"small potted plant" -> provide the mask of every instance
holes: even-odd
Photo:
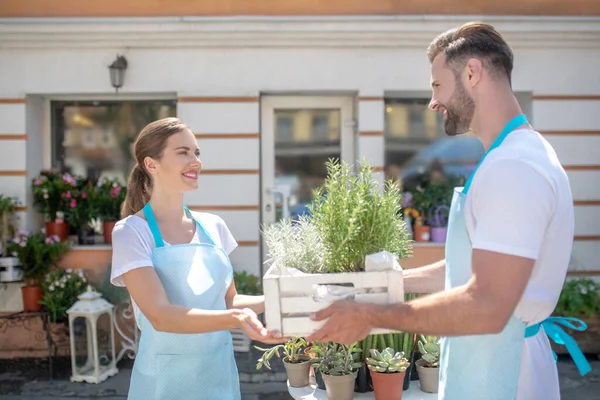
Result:
[[[437,243],[445,243],[447,234],[447,227],[449,215],[449,207],[443,203],[442,205],[438,205],[428,211],[430,211],[430,216],[428,219],[428,223],[431,228],[431,241]]]
[[[405,375],[410,363],[404,356],[404,352],[395,352],[393,348],[387,347],[381,352],[375,349],[370,350],[371,357],[366,358],[366,362],[371,374],[375,396],[375,400],[399,400],[402,398]]]
[[[52,267],[56,267],[59,261],[68,250],[69,246],[67,242],[62,242],[58,236],[46,236],[42,233],[32,234],[30,235],[26,232],[18,232],[13,241],[8,244],[9,252],[16,255],[19,260],[23,274],[23,278],[25,285],[21,288],[23,297],[24,311],[36,312],[41,310],[40,300],[42,299],[42,284],[48,272]]]
[[[67,327],[68,317],[66,311],[78,300],[78,296],[86,290],[88,282],[82,270],[75,271],[71,269],[55,268],[48,273],[42,283],[43,293],[40,303],[43,305],[43,309],[50,314],[50,321],[53,323],[65,323]]]
[[[69,234],[69,225],[65,218],[65,212],[71,203],[71,190],[75,189],[77,185],[76,179],[68,173],[61,173],[56,170],[45,170],[37,177],[32,180],[33,204],[39,211],[45,215],[46,221],[46,231],[49,236],[58,236],[61,241],[66,241]]]
[[[103,222],[103,226],[104,244],[112,244],[112,231],[116,222],[121,219],[121,207],[126,197],[127,191],[126,186],[122,185],[120,181],[115,179],[104,179],[98,182],[97,194],[96,203],[97,201],[98,216]]]
[[[429,393],[438,393],[439,371],[439,363],[440,351],[439,338],[432,336],[428,336],[420,335],[420,339],[418,343],[419,350],[421,354],[421,358],[416,363],[419,376],[421,391]]]
[[[284,344],[280,344],[267,349],[254,346],[257,350],[264,352],[262,356],[258,361],[256,368],[259,370],[264,366],[271,370],[270,362],[271,358],[275,355],[280,358],[279,350],[283,350],[284,357],[283,361],[289,381],[289,385],[293,387],[303,387],[308,386],[309,380],[310,358],[304,354],[304,349],[309,345],[303,337],[294,337]]]
[[[67,199],[68,207],[66,213],[66,218],[72,227],[77,231],[78,237],[78,244],[83,245],[91,245],[95,244],[95,232],[91,224],[93,219],[97,217],[96,202],[97,193],[95,187],[86,179],[78,177],[76,180],[76,186],[62,195]]]
[[[15,214],[16,200],[6,196],[0,195],[0,254],[2,255],[0,258],[0,281],[5,282],[17,281],[21,279],[21,271],[18,267],[19,262],[17,257],[13,257],[9,252],[8,247],[9,240],[13,238],[16,232],[15,223]]]
[[[313,363],[313,368],[321,373],[329,400],[349,400],[353,399],[356,380],[358,369],[364,364],[358,361],[359,354],[362,350],[355,343],[350,346],[336,343],[328,343],[325,351],[322,357],[316,358]]]

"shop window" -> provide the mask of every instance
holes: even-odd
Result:
[[[62,171],[88,178],[94,182],[103,177],[116,178],[125,183],[134,162],[131,146],[137,134],[147,124],[157,119],[176,116],[176,100],[158,100],[156,101],[112,101],[108,102],[86,101],[69,102],[55,101],[51,103],[52,127],[52,166]]]

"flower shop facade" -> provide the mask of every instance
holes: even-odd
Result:
[[[259,276],[264,272],[265,256],[260,234],[261,227],[284,217],[304,213],[312,191],[322,181],[328,157],[336,157],[353,164],[365,159],[374,168],[378,180],[397,179],[405,186],[418,184],[418,178],[438,164],[446,171],[469,174],[481,153],[475,138],[445,139],[440,117],[428,111],[430,66],[424,51],[431,40],[442,31],[475,18],[494,23],[515,49],[514,89],[529,119],[555,147],[572,183],[576,220],[571,275],[600,276],[600,129],[600,17],[536,16],[524,9],[523,15],[476,17],[451,15],[441,1],[441,15],[423,16],[413,9],[385,10],[384,1],[330,3],[303,11],[288,5],[277,17],[263,0],[250,12],[243,11],[244,3],[233,2],[244,18],[206,9],[204,17],[175,1],[176,17],[161,14],[158,5],[124,10],[111,1],[85,6],[77,16],[59,3],[51,9],[34,11],[31,1],[23,1],[0,12],[0,194],[18,198],[19,227],[36,231],[45,221],[33,204],[32,184],[44,169],[55,168],[95,180],[107,178],[123,181],[132,165],[131,144],[135,135],[148,121],[175,115],[191,126],[201,149],[203,165],[199,190],[186,194],[186,203],[194,210],[216,213],[224,219],[240,246],[231,255],[235,269]],[[111,247],[102,240],[102,226],[97,224],[94,244],[76,245],[62,260],[63,267],[86,270],[92,279],[101,280],[110,265]],[[425,240],[414,245],[413,257],[402,262],[403,267],[415,267],[444,257],[443,241]],[[4,284],[0,296],[0,312],[18,311],[22,301],[16,284]],[[480,14],[519,14],[518,1],[505,1],[507,10],[491,10],[480,0]],[[555,10],[546,14],[575,14],[579,1],[568,10]],[[461,1],[455,12],[472,12]],[[127,68],[109,72],[109,65],[123,67],[123,59]]]

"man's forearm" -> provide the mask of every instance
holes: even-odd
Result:
[[[445,260],[441,260],[433,264],[417,268],[403,270],[404,282],[404,290],[408,293],[435,293],[444,290],[445,282]]]
[[[373,327],[420,333],[427,335],[442,336],[449,336],[496,333],[502,330],[506,322],[494,309],[498,301],[480,292],[478,293],[467,284],[447,291],[419,298],[410,302],[391,305],[379,305],[365,304],[362,310],[362,316]]]

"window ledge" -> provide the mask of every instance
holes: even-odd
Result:
[[[98,250],[111,250],[112,246],[109,244],[96,244],[94,245],[72,245],[71,247],[71,251],[76,250],[76,251],[80,251],[93,250],[91,251]]]

